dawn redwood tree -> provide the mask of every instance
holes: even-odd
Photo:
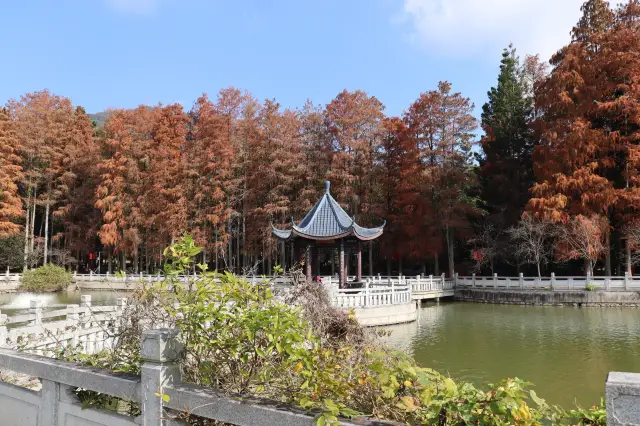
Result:
[[[377,99],[360,90],[353,92],[343,90],[326,106],[325,121],[329,132],[331,144],[331,166],[327,178],[332,181],[332,188],[337,200],[346,205],[351,214],[358,216],[360,223],[367,224],[371,223],[370,215],[372,195],[371,191],[374,178],[374,159],[378,150],[380,135],[380,123],[383,118],[384,105]]]
[[[556,233],[556,255],[559,261],[565,261],[579,259],[585,259],[587,268],[586,273],[593,276],[594,268],[596,263],[607,250],[605,235],[608,231],[608,224],[607,219],[602,216],[595,215],[589,216],[578,215],[573,217],[568,221],[558,226]]]
[[[196,102],[190,113],[191,129],[187,144],[187,164],[189,179],[191,183],[190,200],[191,229],[197,242],[206,249],[204,260],[205,264],[207,251],[213,254],[217,270],[219,257],[224,255],[230,236],[227,226],[230,210],[228,205],[229,193],[229,182],[232,177],[232,166],[235,160],[235,153],[231,145],[230,133],[233,118],[229,112],[219,111],[206,95],[202,95]]]
[[[539,86],[536,95],[536,106],[541,113],[536,125],[540,145],[534,153],[537,183],[533,189],[533,197],[528,206],[544,218],[567,223],[574,216],[603,216],[609,225],[604,229],[606,274],[611,275],[611,232],[622,234],[625,224],[636,217],[640,193],[637,179],[638,171],[638,104],[637,82],[640,75],[640,37],[638,25],[639,10],[637,2],[632,2],[613,12],[605,1],[589,0],[583,7],[583,16],[573,31],[573,42],[559,51],[552,59],[553,71]]]
[[[18,154],[19,146],[19,140],[15,130],[15,123],[11,118],[7,110],[0,107],[0,238],[5,238],[14,235],[20,231],[20,226],[16,222],[23,214],[22,202],[18,190],[18,183],[22,177],[22,169],[20,165],[21,160]]]
[[[420,166],[417,149],[408,136],[406,124],[399,117],[385,118],[382,122],[382,134],[376,169],[375,197],[373,203],[373,212],[379,220],[387,220],[384,234],[380,237],[380,252],[389,262],[396,256],[413,257],[414,253],[421,251],[423,238],[416,233],[416,227],[420,229],[420,223],[413,221],[414,217],[413,210],[403,207],[416,205],[419,194],[415,193],[415,180],[420,171]]]
[[[51,213],[55,208],[61,193],[59,186],[64,179],[65,146],[74,116],[75,110],[69,99],[52,94],[48,90],[30,93],[21,97],[19,101],[11,100],[8,105],[12,115],[16,122],[16,129],[20,142],[20,154],[22,159],[23,175],[22,184],[27,202],[27,220],[25,246],[25,260],[34,249],[35,237],[36,206],[44,206],[44,212],[41,219],[43,226],[43,264],[47,263],[48,259]]]
[[[148,149],[148,158],[149,164],[144,176],[144,190],[143,203],[145,207],[145,214],[150,214],[153,219],[155,245],[159,247],[168,244],[188,230],[188,206],[187,189],[185,185],[187,174],[185,159],[185,149],[188,126],[188,118],[181,105],[173,104],[164,107],[160,107],[151,130],[152,139]],[[133,254],[137,257],[138,253],[134,250]]]
[[[476,177],[472,167],[471,149],[473,142],[473,133],[477,126],[477,121],[472,114],[474,107],[470,100],[459,93],[452,92],[452,85],[447,82],[439,82],[438,89],[424,93],[411,105],[404,118],[409,130],[409,135],[419,149],[422,169],[418,186],[420,194],[428,200],[430,208],[424,210],[421,220],[433,221],[433,228],[441,230],[447,254],[449,275],[455,275],[455,243],[457,238],[463,238],[469,235],[470,227],[470,218],[478,214],[477,200],[472,193],[477,184]]]
[[[126,253],[136,255],[144,240],[146,252],[160,247],[150,246],[153,242],[155,215],[153,210],[148,209],[145,200],[146,188],[152,181],[147,177],[150,160],[151,131],[155,124],[158,108],[141,106],[133,110],[114,110],[110,112],[104,127],[103,137],[99,138],[100,148],[100,160],[96,167],[99,177],[96,189],[96,206],[102,213],[102,224],[98,233],[101,242],[106,248],[109,261],[109,273],[112,266],[111,258],[114,253],[119,256],[121,270],[126,267]]]
[[[94,128],[91,120],[82,107],[77,107],[65,133],[66,137],[64,141],[62,166],[63,171],[56,185],[58,204],[53,213],[54,218],[58,218],[63,226],[53,237],[58,243],[57,253],[68,252],[75,253],[77,258],[80,252],[85,253],[94,249],[94,241],[100,221],[99,213],[95,207],[95,186],[97,182],[95,167],[99,160],[98,144],[94,138]],[[66,256],[67,262],[74,259]]]
[[[306,212],[299,207],[307,203],[298,203],[302,191],[305,189],[307,172],[305,158],[304,146],[300,130],[300,122],[297,114],[290,110],[280,111],[280,105],[273,100],[267,100],[263,105],[258,116],[258,136],[252,145],[249,154],[248,191],[248,231],[251,237],[247,247],[254,256],[261,253],[268,260],[266,265],[270,267],[270,261],[279,249],[271,235],[271,225],[283,226],[290,223],[291,217],[299,217]]]
[[[300,131],[303,142],[307,174],[306,185],[300,194],[300,209],[304,212],[308,211],[313,205],[321,194],[321,190],[323,187],[323,182],[328,178],[331,165],[332,142],[328,124],[325,119],[325,110],[319,105],[315,105],[308,99],[302,109],[298,113],[300,124]]]

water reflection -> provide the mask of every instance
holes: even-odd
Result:
[[[469,380],[478,385],[495,382],[503,378],[516,376],[536,384],[536,391],[550,402],[571,408],[576,400],[582,405],[594,404],[604,393],[604,382],[609,371],[621,371],[640,372],[640,309],[546,307],[514,306],[457,303],[426,304],[420,311],[420,319],[414,323],[388,327],[393,333],[385,340],[393,346],[409,350],[422,365],[431,367],[460,379]]]

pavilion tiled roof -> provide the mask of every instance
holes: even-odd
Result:
[[[299,224],[292,223],[292,229],[282,230],[272,226],[272,232],[275,237],[286,240],[298,236],[304,238],[315,240],[328,240],[350,236],[354,236],[360,240],[372,240],[378,237],[383,233],[384,223],[380,227],[374,228],[364,228],[355,223],[354,218],[351,218],[334,198],[330,195],[330,181],[325,182],[325,192],[320,199],[306,215]]]

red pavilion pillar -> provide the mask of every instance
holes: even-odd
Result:
[[[306,271],[306,277],[307,281],[311,281],[312,277],[311,255],[311,245],[307,243],[306,250],[306,257],[305,261]]]
[[[357,268],[356,281],[361,283],[362,279],[362,252],[361,243],[362,242],[358,241],[357,252]]]

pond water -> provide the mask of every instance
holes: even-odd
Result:
[[[640,372],[640,309],[549,307],[515,306],[451,302],[436,304],[425,304],[419,311],[420,319],[415,323],[386,327],[393,334],[385,338],[391,345],[408,350],[421,365],[433,368],[456,379],[469,381],[481,387],[508,377],[518,377],[534,384],[537,394],[553,404],[558,404],[566,408],[573,408],[576,402],[583,406],[597,403],[604,394],[606,375],[611,371]]]

